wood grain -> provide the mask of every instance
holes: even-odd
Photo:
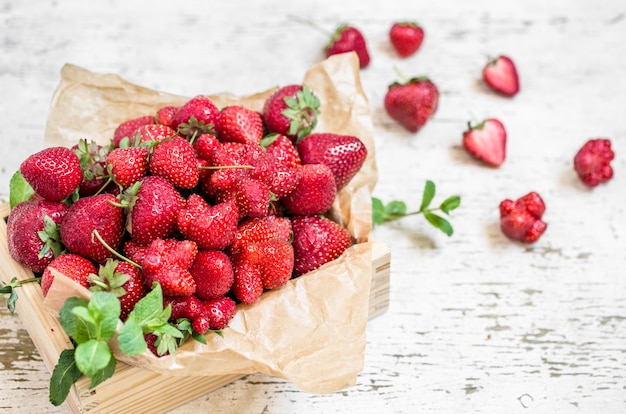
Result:
[[[626,219],[626,184],[625,61],[626,11],[621,1],[544,1],[504,2],[493,0],[420,2],[390,1],[294,2],[263,1],[151,3],[150,7],[131,1],[82,2],[75,0],[48,3],[0,1],[0,21],[3,28],[0,67],[0,139],[5,149],[0,160],[0,193],[7,195],[9,178],[27,155],[40,148],[47,110],[62,65],[68,61],[95,71],[116,73],[134,83],[180,95],[229,92],[243,95],[300,80],[307,68],[322,59],[326,35],[288,19],[288,15],[304,16],[331,30],[342,20],[361,28],[369,43],[373,63],[362,71],[362,82],[370,100],[375,131],[379,174],[375,195],[386,201],[400,198],[417,208],[426,178],[437,183],[436,201],[454,193],[462,197],[462,206],[451,215],[455,234],[448,239],[417,216],[376,228],[373,236],[390,246],[392,256],[389,310],[369,323],[365,368],[355,387],[325,396],[302,393],[289,383],[263,375],[248,375],[172,411],[176,413],[289,413],[294,412],[435,413],[621,413],[626,411]],[[47,404],[47,372],[18,318],[0,309],[0,412],[67,412]],[[441,99],[436,115],[418,134],[409,134],[389,119],[381,104],[388,84],[397,79],[394,66],[408,76],[426,74],[440,87]],[[500,232],[497,206],[502,199],[520,197],[530,191],[538,191],[546,202],[547,233],[533,246],[508,241]],[[499,170],[481,166],[463,151],[459,139],[469,120],[494,116],[503,121],[508,133],[507,160]],[[591,191],[578,182],[572,168],[573,155],[588,138],[611,137],[616,152],[614,180]],[[518,63],[522,92],[511,100],[486,90],[479,77],[488,55],[508,54]],[[417,20],[427,31],[422,49],[407,61],[397,58],[387,41],[387,31],[394,20]]]

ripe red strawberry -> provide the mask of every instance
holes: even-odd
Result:
[[[545,203],[537,192],[531,192],[515,201],[508,199],[503,200],[500,204],[499,208],[500,212],[500,223],[502,232],[508,237],[512,239],[527,243],[534,243],[544,233],[547,227],[546,223],[542,221],[542,217],[545,210]]]
[[[12,258],[22,265],[36,273],[42,272],[45,268],[62,250],[61,241],[58,227],[67,211],[68,207],[64,203],[48,201],[38,197],[15,205],[10,211],[7,221],[7,230],[6,234],[8,250]]]
[[[318,99],[310,88],[305,85],[295,84],[291,84],[280,88],[276,91],[265,101],[262,113],[267,129],[271,132],[284,135],[295,141],[295,139],[308,135],[316,127],[320,103]]]
[[[520,88],[518,73],[515,64],[512,59],[503,55],[501,55],[496,58],[489,61],[483,69],[482,74],[484,80],[487,85],[495,91],[508,96],[514,96],[519,92]]]
[[[227,193],[218,198],[227,197],[224,199],[235,201],[239,214],[239,218],[250,217],[262,217],[268,214],[271,201],[271,194],[268,185],[261,181],[249,178],[244,178],[237,183],[232,191],[232,196]]]
[[[295,260],[294,271],[296,275],[301,275],[310,271],[315,270],[324,264],[337,259],[351,244],[351,237],[349,233],[346,229],[330,219],[324,217],[313,215],[303,215],[292,218],[293,236],[293,244]]]
[[[282,165],[277,165],[274,170],[272,179],[269,185],[269,189],[275,201],[282,199],[289,194],[296,188],[299,178],[298,173],[296,168]]]
[[[203,133],[213,133],[219,126],[219,121],[220,111],[213,101],[205,96],[199,95],[190,99],[179,108],[175,114],[172,124],[172,128],[176,130],[181,134],[188,137],[198,136]]]
[[[297,143],[297,149],[303,164],[325,164],[331,169],[338,190],[342,189],[357,173],[361,168],[367,156],[367,149],[364,144],[358,137],[349,135],[342,135],[331,133],[314,133],[305,137]]]
[[[243,219],[239,225],[233,242],[230,247],[230,252],[235,252],[243,247],[247,244],[254,242],[259,242],[269,240],[275,240],[290,241],[291,235],[291,222],[289,218],[285,217],[280,217],[270,215],[263,217]]]
[[[93,141],[88,143],[86,139],[81,139],[78,143],[71,148],[78,157],[83,171],[83,178],[78,191],[80,197],[94,195],[103,188],[107,183],[106,164],[106,160],[109,152],[108,147],[104,147]]]
[[[220,141],[225,142],[233,142],[257,144],[260,142],[263,136],[263,121],[260,113],[239,105],[232,105],[222,108],[220,115],[220,123],[216,129]]]
[[[229,258],[222,250],[200,250],[196,256],[189,270],[193,277],[196,283],[196,297],[203,299],[215,299],[226,295],[230,290],[234,281],[233,267]]]
[[[416,132],[423,127],[436,111],[438,106],[439,92],[435,84],[430,81],[428,77],[416,77],[410,79],[404,83],[395,82],[390,85],[384,99],[384,104],[386,111],[390,117],[399,123],[410,132]]]
[[[130,221],[127,226],[132,238],[138,243],[146,244],[158,238],[165,238],[174,234],[177,230],[177,219],[178,211],[184,207],[184,200],[174,187],[166,179],[156,176],[146,176],[140,180],[140,185],[129,207],[130,211]]]
[[[124,138],[131,142],[134,140],[136,133],[137,129],[145,125],[151,124],[155,123],[155,118],[151,115],[144,115],[124,121],[118,125],[114,132],[112,140],[112,147],[119,147],[121,144]]]
[[[204,303],[204,311],[208,318],[209,329],[216,330],[221,330],[227,327],[236,313],[236,302],[230,298],[225,296],[209,300]]]
[[[476,125],[472,125],[468,122],[468,128],[463,134],[463,146],[469,154],[491,166],[498,167],[505,161],[507,135],[503,124],[497,119],[491,118],[483,121]]]
[[[116,250],[121,246],[124,227],[124,214],[115,196],[107,193],[97,195],[78,199],[75,203],[70,206],[61,223],[60,228],[61,240],[69,252],[78,254],[97,263],[102,263],[108,258],[113,257],[113,253],[94,236],[95,230],[109,247]]]
[[[226,202],[211,206],[198,194],[193,193],[187,199],[186,206],[177,213],[177,225],[180,232],[184,237],[195,242],[200,249],[211,249],[220,250],[225,248],[233,242],[237,229],[239,214],[236,204],[232,202]]]
[[[122,250],[127,258],[140,266],[142,265],[144,259],[147,252],[149,248],[150,244],[144,244],[138,243],[131,239],[127,239],[123,244]]]
[[[362,33],[355,27],[346,24],[342,24],[337,27],[325,49],[326,58],[336,54],[351,52],[355,52],[358,56],[360,67],[364,68],[368,66],[370,62],[370,57],[367,46],[367,43]]]
[[[107,171],[110,176],[122,189],[126,189],[146,175],[148,171],[149,148],[143,147],[121,147],[113,149],[108,155],[106,161]]]
[[[231,291],[235,298],[240,302],[244,304],[251,304],[257,301],[263,292],[263,284],[259,267],[253,264],[244,261],[235,265],[233,262],[234,278],[234,282]]]
[[[273,158],[277,164],[283,165],[291,168],[295,168],[302,163],[299,155],[293,142],[289,138],[284,135],[276,134],[269,134],[262,139],[261,146],[266,149],[267,153],[273,156]]]
[[[37,194],[46,199],[52,201],[62,201],[74,192],[79,186],[83,179],[83,173],[78,156],[70,148],[60,147],[49,147],[27,157],[20,166],[20,172],[24,178]]]
[[[121,308],[121,312],[120,319],[126,320],[129,314],[134,308],[136,303],[148,293],[148,289],[146,285],[141,271],[136,267],[126,262],[110,259],[99,267],[98,274],[91,274],[89,278],[90,288],[91,291],[103,291],[110,292],[117,296],[120,302]]]
[[[419,50],[424,38],[424,29],[415,22],[396,22],[392,24],[389,33],[389,38],[392,45],[398,54],[400,56],[404,58],[409,57]]]
[[[303,164],[298,169],[298,182],[295,189],[286,196],[281,199],[283,205],[291,214],[322,214],[329,210],[335,199],[337,192],[337,188],[332,171],[329,167],[324,164]]]
[[[152,286],[154,282],[158,282],[161,286],[164,296],[186,296],[193,295],[196,289],[196,285],[189,269],[198,251],[197,245],[193,241],[185,240],[167,239],[169,240],[157,239],[151,243],[144,259],[142,267],[147,286]]]
[[[89,288],[89,275],[96,272],[96,268],[93,263],[82,256],[70,253],[65,253],[57,257],[51,261],[42,273],[41,284],[43,295],[46,297],[55,277],[53,271],[59,272],[85,288]]]
[[[341,256],[352,243],[348,230],[331,220],[327,218],[319,216],[297,216],[292,219],[293,235],[293,247],[295,260],[294,271],[298,276],[316,269],[324,264],[334,260]]]
[[[205,160],[211,164],[213,163],[213,154],[220,145],[219,140],[213,135],[207,134],[203,134],[197,137],[193,145],[196,152],[196,156],[201,159]]]
[[[574,158],[574,168],[581,181],[589,187],[594,187],[609,180],[613,177],[613,170],[610,164],[614,157],[614,153],[611,147],[611,140],[603,138],[595,138],[587,141],[579,150]]]
[[[189,295],[185,296],[163,296],[163,303],[164,307],[171,305],[171,312],[169,320],[172,322],[182,318],[186,318],[190,320],[194,319],[203,312],[204,302],[194,295]]]
[[[174,123],[174,117],[177,111],[178,111],[178,107],[170,105],[159,108],[157,112],[155,118],[155,123],[162,125],[172,128]]]
[[[180,136],[165,139],[157,143],[154,147],[149,160],[149,170],[152,175],[163,177],[176,187],[184,189],[190,189],[196,186],[199,180],[199,173],[196,160],[195,151],[191,143]]]
[[[136,130],[137,139],[132,144],[136,146],[141,143],[154,141],[155,142],[160,141],[166,138],[170,138],[176,136],[176,131],[170,127],[165,125],[157,124],[149,124],[141,127]]]

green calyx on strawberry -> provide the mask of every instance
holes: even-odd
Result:
[[[306,85],[292,84],[280,88],[267,99],[264,105],[262,113],[265,123],[270,132],[276,133],[288,136],[290,139],[295,140],[309,134],[316,127],[319,111],[320,101],[310,88]]]
[[[174,115],[172,122],[172,128],[178,131],[178,133],[186,137],[191,138],[204,133],[214,134],[219,125],[219,121],[220,111],[210,98],[199,95],[190,99],[179,108]]]
[[[409,131],[414,133],[420,130],[434,114],[438,108],[439,93],[438,89],[434,83],[427,77],[415,77],[402,82],[395,82],[390,85],[386,93],[384,100],[384,106],[388,115]]]
[[[78,195],[82,197],[93,195],[101,191],[107,185],[106,161],[108,156],[109,148],[105,146],[102,146],[93,141],[88,143],[86,139],[81,139],[72,149],[79,159],[81,167],[83,171],[83,179],[79,186]]]

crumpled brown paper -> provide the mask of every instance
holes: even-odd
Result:
[[[115,352],[119,361],[169,375],[203,375],[216,376],[238,374],[265,373],[289,380],[302,390],[314,393],[328,393],[353,385],[364,364],[370,285],[372,275],[371,244],[371,196],[377,177],[374,153],[373,132],[368,101],[361,87],[358,59],[354,53],[333,56],[308,70],[302,82],[311,88],[321,101],[319,121],[315,131],[355,135],[362,139],[368,150],[368,156],[362,169],[340,193],[332,208],[331,217],[346,226],[356,241],[341,257],[317,270],[290,281],[281,288],[266,292],[252,305],[239,305],[237,313],[221,337],[214,334],[207,335],[207,345],[190,340],[171,356],[157,358],[148,352],[141,356],[131,357]],[[72,146],[82,137],[107,145],[117,124],[127,119],[153,113],[164,105],[180,105],[190,98],[159,92],[128,83],[116,75],[96,74],[69,64],[62,68],[60,84],[54,94],[46,127],[45,146]],[[88,291],[60,276],[51,288],[44,304],[54,312],[59,310],[66,297],[90,295]],[[276,88],[243,98],[225,94],[210,96],[219,108],[229,104],[238,104],[260,111],[265,100]]]

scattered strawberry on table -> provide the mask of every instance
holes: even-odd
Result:
[[[484,66],[482,73],[483,79],[487,85],[495,91],[503,95],[512,97],[518,93],[520,89],[520,85],[519,78],[516,66],[513,60],[509,56],[501,55],[491,60]]]
[[[468,128],[463,134],[462,144],[467,152],[477,159],[482,161],[491,166],[498,167],[505,161],[506,155],[506,144],[507,138],[506,131],[503,124],[498,119],[490,118],[474,125],[468,122]]]
[[[325,48],[326,57],[341,53],[352,52],[352,51],[356,53],[359,59],[360,67],[365,68],[370,64],[370,57],[366,41],[360,30],[353,26],[346,24],[339,24]]]
[[[594,187],[606,182],[613,177],[613,170],[610,164],[614,157],[614,153],[611,146],[611,140],[604,138],[589,139],[579,150],[574,157],[574,168],[578,176],[583,183],[590,187]]]
[[[423,28],[416,23],[411,21],[394,22],[389,31],[389,40],[392,46],[401,58],[406,58],[416,53],[420,48],[424,39],[425,32]]]
[[[388,115],[409,131],[414,133],[419,131],[434,114],[437,110],[439,98],[439,91],[436,85],[426,76],[415,77],[399,82],[394,82],[390,84],[384,98],[384,106]]]
[[[499,206],[500,214],[500,226],[503,233],[509,238],[526,243],[532,243],[537,241],[546,230],[547,225],[542,219],[545,209],[545,203],[539,194],[535,192],[531,192],[515,200],[506,199],[501,202]]]

